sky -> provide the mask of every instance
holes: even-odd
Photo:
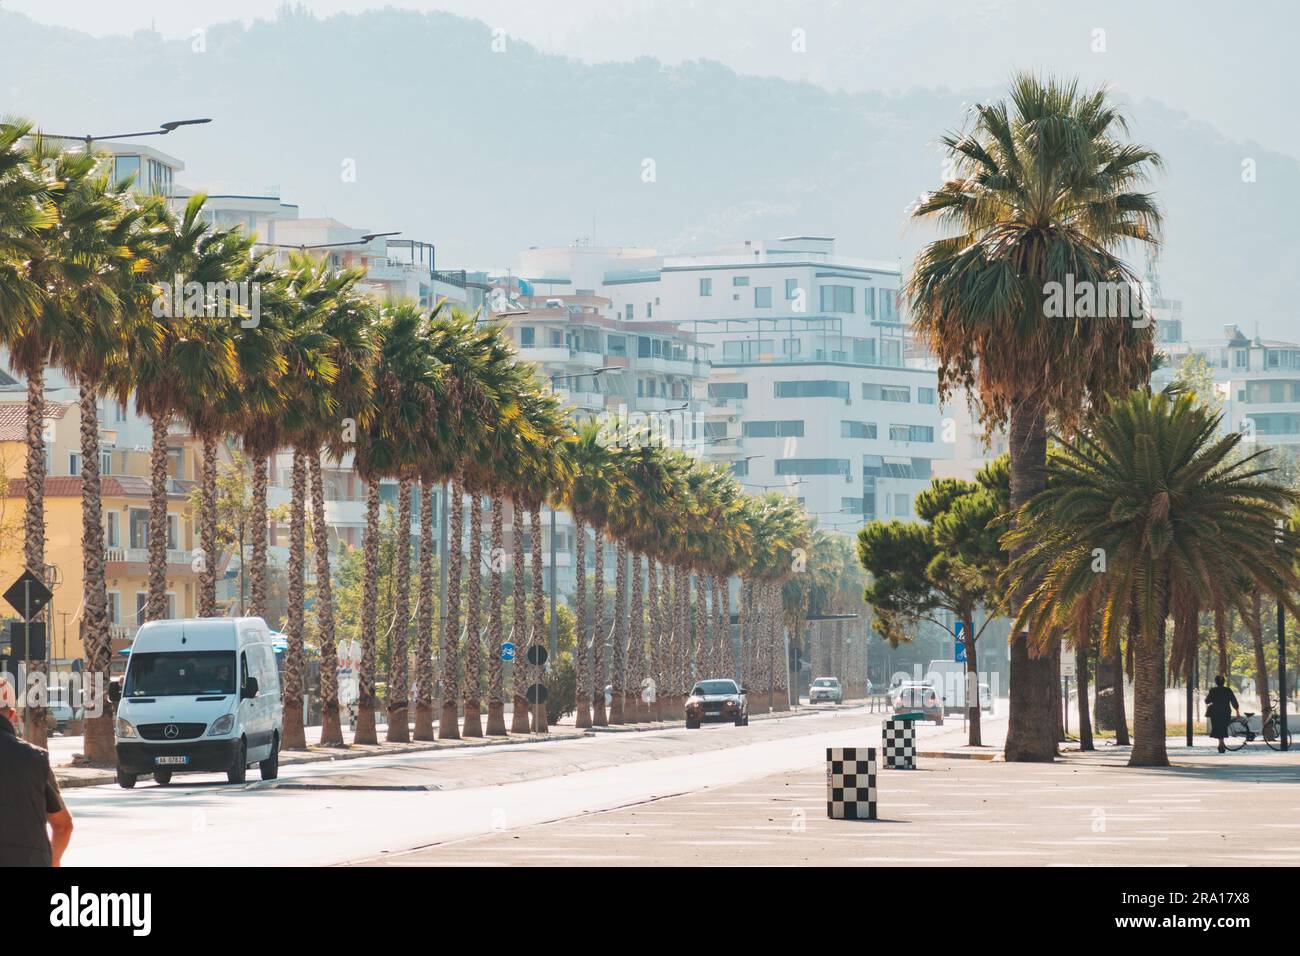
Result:
[[[1292,47],[1300,28],[1300,5],[1291,0],[1261,0],[1232,6],[1211,0],[1097,0],[1085,5],[1052,0],[606,0],[400,0],[391,4],[354,0],[306,0],[300,4],[319,16],[390,6],[419,10],[442,10],[482,20],[542,50],[591,61],[651,56],[670,64],[700,58],[718,60],[740,73],[774,75],[852,91],[919,87],[978,88],[1003,85],[1012,68],[1033,65],[1109,82],[1136,99],[1150,97],[1210,123],[1231,139],[1253,141],[1300,158],[1300,123],[1295,123],[1293,93],[1300,78]],[[278,0],[0,0],[0,5],[38,20],[101,36],[154,28],[168,38],[182,37],[217,20],[268,18],[283,4]],[[803,56],[792,51],[794,31],[802,31]]]

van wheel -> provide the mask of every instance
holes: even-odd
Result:
[[[262,780],[275,780],[278,776],[278,757],[280,742],[278,733],[273,736],[273,744],[271,753],[268,758],[259,763],[260,776]]]
[[[165,786],[170,783],[172,776],[172,771],[161,770],[153,772],[153,778],[156,784],[160,786]]]
[[[246,742],[241,740],[234,764],[227,772],[228,782],[234,784],[241,784],[246,781],[247,771],[247,753]]]
[[[125,789],[133,789],[137,781],[137,774],[129,773],[119,768],[116,772],[116,779],[119,786]]]

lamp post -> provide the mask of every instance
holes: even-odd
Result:
[[[290,243],[286,244],[258,241],[253,245],[268,248],[293,250],[301,252],[322,249],[366,245],[378,238],[385,238],[400,235],[402,231],[392,231],[388,232],[365,234],[355,240],[342,241],[329,243],[316,243],[312,244],[302,243],[296,244]]]
[[[39,134],[45,138],[84,142],[89,152],[95,141],[133,139],[151,136],[164,136],[182,127],[207,124],[213,121],[209,118],[199,118],[176,121],[170,121],[160,124],[158,129],[152,130],[128,133],[107,135],[71,135],[44,133]]]

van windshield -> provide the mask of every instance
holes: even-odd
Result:
[[[235,692],[236,661],[234,651],[134,652],[130,658],[124,691],[124,697],[150,697],[231,694]]]

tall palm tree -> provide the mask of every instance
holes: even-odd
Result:
[[[978,393],[981,422],[989,426],[1008,424],[1011,464],[1011,505],[1016,509],[1043,490],[1048,417],[1069,432],[1087,403],[1098,404],[1147,380],[1152,360],[1151,324],[1126,317],[1078,318],[1048,316],[1052,288],[1104,289],[1103,283],[1136,283],[1135,276],[1116,253],[1128,241],[1156,246],[1161,213],[1151,195],[1139,190],[1161,158],[1149,149],[1121,141],[1127,122],[1102,89],[1083,91],[1075,84],[1020,74],[1013,81],[1009,101],[975,106],[972,128],[942,138],[956,172],[936,190],[923,196],[913,211],[914,218],[938,221],[949,233],[919,252],[905,288],[915,326],[938,359],[941,399],[958,388]],[[1034,656],[1022,633],[1011,639],[1010,718],[1005,752],[1008,760],[1050,760],[1056,752],[1057,680],[1052,656]],[[1034,583],[1019,581],[1008,605],[1015,612]]]
[[[1151,394],[1139,390],[1089,419],[1087,429],[1064,441],[1047,463],[1049,489],[1032,498],[1021,510],[1006,543],[1020,549],[1006,576],[1031,575],[1037,583],[1015,621],[1039,648],[1051,646],[1055,630],[1095,606],[1100,610],[1102,651],[1114,647],[1127,627],[1135,682],[1134,739],[1129,766],[1167,766],[1164,711],[1167,620],[1174,619],[1174,667],[1194,653],[1197,610],[1225,598],[1244,614],[1250,598],[1236,586],[1222,596],[1223,583],[1249,579],[1255,588],[1274,593],[1296,614],[1295,593],[1300,584],[1295,565],[1300,538],[1283,523],[1300,501],[1297,493],[1268,479],[1258,455],[1237,456],[1240,434],[1217,435],[1221,417],[1199,405],[1188,395]],[[1105,555],[1105,572],[1097,573],[1097,553]]]
[[[132,369],[125,359],[127,342],[136,334],[149,334],[149,323],[143,320],[149,302],[148,285],[141,278],[151,253],[149,232],[142,228],[142,210],[131,201],[126,183],[111,183],[102,167],[67,185],[58,207],[64,227],[59,232],[60,253],[74,261],[77,282],[66,289],[69,334],[50,351],[79,389],[82,478],[82,533],[83,583],[81,629],[87,665],[84,676],[97,675],[105,683],[109,677],[111,645],[108,620],[100,467],[98,401],[102,395],[124,404],[129,396]],[[86,721],[86,756],[93,764],[110,765],[115,761],[111,711],[100,706],[99,715]]]
[[[374,373],[374,412],[367,426],[358,431],[355,457],[356,469],[367,486],[366,508],[364,598],[361,632],[362,665],[359,680],[357,727],[354,740],[359,743],[378,743],[375,725],[374,673],[377,626],[375,608],[378,586],[380,480],[391,477],[403,481],[413,478],[429,442],[428,422],[435,420],[441,408],[442,368],[436,364],[430,345],[427,316],[411,304],[400,304],[384,308],[377,328],[378,350]],[[401,740],[405,736],[408,689],[405,683],[407,620],[394,621],[389,663],[401,657],[396,670],[391,672],[388,689],[389,737]],[[398,529],[398,535],[409,543],[409,512],[406,526]]]
[[[127,351],[135,372],[135,400],[137,412],[150,418],[153,427],[150,460],[151,499],[147,539],[149,567],[145,620],[157,620],[166,616],[168,456],[168,432],[174,419],[203,402],[227,410],[237,392],[240,375],[233,338],[237,320],[212,316],[205,300],[199,308],[157,318],[152,336],[134,338]],[[149,274],[159,297],[179,274],[186,283],[223,283],[248,260],[248,243],[234,231],[213,229],[204,216],[205,196],[197,193],[176,216],[162,199],[149,202],[147,210],[159,249]],[[214,587],[208,570],[214,565],[215,537],[209,521],[200,591],[200,615],[214,612]],[[205,488],[212,493],[215,480],[215,455]],[[210,496],[203,509],[208,518],[215,513],[215,500]],[[220,434],[220,427],[212,434],[213,442]]]

